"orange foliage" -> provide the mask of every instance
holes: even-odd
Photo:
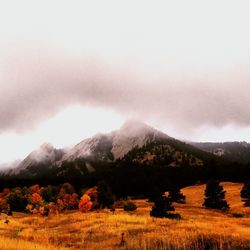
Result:
[[[97,207],[98,205],[98,194],[97,187],[93,187],[93,188],[88,189],[85,194],[89,196],[91,200],[92,204],[92,209]]]
[[[40,191],[40,187],[37,183],[36,185],[34,185],[29,188],[31,191],[31,193],[39,193]]]
[[[57,207],[59,212],[60,210],[60,212],[64,210],[65,208],[63,201],[61,199],[57,199]]]
[[[91,210],[93,203],[91,201],[91,197],[90,199],[89,195],[85,194],[81,197],[81,199],[79,203],[79,210],[82,212],[86,212],[90,210]]]

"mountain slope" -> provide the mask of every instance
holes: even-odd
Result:
[[[192,142],[191,144],[196,147],[200,149],[213,154],[221,157],[231,161],[245,164],[250,162],[250,144],[246,142],[242,141],[244,142],[234,142],[214,143],[209,142],[201,143],[196,143]]]
[[[59,149],[55,149],[52,145],[48,143],[44,143],[37,149],[32,152],[22,161],[17,165],[18,166],[4,173],[7,175],[13,175],[34,176],[47,172],[55,162],[61,159],[64,154],[64,150]]]
[[[134,162],[150,166],[159,165],[167,167],[176,167],[185,165],[190,166],[195,166],[202,167],[208,160],[217,158],[212,154],[208,153],[185,143],[177,140],[143,123],[134,121],[131,121],[124,124],[120,129],[107,134],[98,134],[82,141],[67,151],[55,149],[51,144],[44,144],[38,149],[34,151],[23,160],[15,169],[8,171],[7,175],[14,176],[50,176],[60,177],[67,176],[77,177],[92,173],[106,171],[110,167],[119,165],[118,162],[125,161],[128,165]]]

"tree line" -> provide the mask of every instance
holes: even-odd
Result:
[[[41,187],[37,184],[27,187],[16,187],[11,189],[5,188],[3,190],[0,194],[0,212],[12,215],[12,211],[30,213],[45,216],[52,214],[57,214],[67,210],[78,209],[82,212],[86,212],[95,210],[107,208],[114,212],[116,207],[114,204],[117,199],[108,183],[104,181],[100,181],[97,186],[90,188],[84,188],[76,192],[73,186],[69,183],[65,183],[58,186],[49,185],[44,187]],[[148,198],[148,200],[154,203],[150,212],[150,216],[155,217],[180,219],[181,215],[174,213],[175,209],[172,203],[186,203],[186,197],[182,193],[180,187],[175,185],[163,192],[159,189],[155,189]],[[204,196],[204,201],[202,205],[207,208],[218,209],[226,212],[229,208],[229,205],[225,198],[225,194],[226,192],[218,180],[210,180],[206,185]],[[250,183],[245,183],[241,190],[240,194],[245,206],[250,206]],[[134,202],[126,197],[122,204],[124,211],[133,211],[137,208]]]

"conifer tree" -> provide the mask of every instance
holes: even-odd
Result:
[[[150,213],[150,216],[155,217],[164,218],[180,218],[180,215],[178,214],[172,213],[170,212],[175,211],[175,208],[174,208],[170,199],[168,196],[169,195],[163,194],[165,195],[159,196],[154,200],[154,204]]]
[[[247,184],[246,182],[242,188],[241,192],[240,192],[242,200],[243,202],[244,200],[244,206],[250,206],[250,183],[248,182]]]
[[[205,191],[205,199],[203,205],[204,206],[208,208],[212,208],[216,209],[225,210],[229,208],[229,206],[226,200],[225,199],[225,192],[227,192],[223,190],[223,186],[219,184],[221,183],[220,182],[216,180],[212,180],[207,183]]]
[[[169,197],[172,202],[182,203],[182,204],[186,203],[186,199],[185,195],[182,194],[180,188],[176,186],[174,186],[170,189],[169,193]]]
[[[100,181],[98,184],[97,190],[98,202],[100,208],[110,208],[114,203],[115,199],[114,194],[113,194],[110,186],[104,181]]]

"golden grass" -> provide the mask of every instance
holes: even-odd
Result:
[[[51,249],[55,250],[66,249],[80,249],[95,250],[120,249],[139,250],[143,249],[147,250],[156,249],[198,249],[250,249],[250,208],[244,208],[239,195],[242,184],[223,183],[224,187],[227,191],[227,199],[231,206],[230,212],[226,213],[214,210],[206,209],[201,206],[203,201],[204,185],[193,186],[184,189],[183,192],[187,197],[187,204],[176,204],[176,211],[182,215],[183,219],[179,220],[161,219],[151,218],[149,215],[151,205],[144,200],[137,200],[138,210],[132,213],[128,213],[118,209],[113,213],[107,210],[91,212],[83,214],[77,211],[69,212],[51,217],[42,217],[17,213],[10,220],[9,225],[4,224],[2,219],[0,222],[0,249],[12,250]],[[231,214],[236,212],[245,214],[245,218],[234,218]],[[121,245],[121,236],[123,232],[125,243]]]

